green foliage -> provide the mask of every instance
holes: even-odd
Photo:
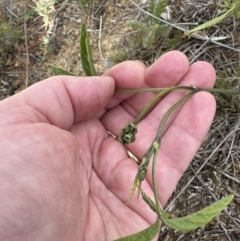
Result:
[[[142,231],[135,234],[131,235],[118,239],[114,240],[115,241],[150,241],[156,236],[158,232],[160,227],[160,223],[159,220],[156,220],[156,222],[148,228]]]
[[[143,199],[154,212],[157,213],[157,210],[156,205],[143,191],[142,189],[141,191],[142,197]]]
[[[132,30],[132,33],[126,35],[125,41],[124,52],[122,46],[121,48],[117,48],[109,55],[108,59],[114,64],[116,64],[126,60],[133,59],[137,59],[149,63],[149,59],[151,61],[159,55],[158,48],[164,40],[164,51],[166,51],[175,48],[182,40],[182,32],[174,29],[170,29],[167,24],[163,24],[160,20],[155,18],[161,18],[161,15],[166,12],[167,0],[148,0],[148,10],[147,20],[146,18],[139,21],[132,20],[126,22],[126,26]],[[160,51],[163,51],[162,47]]]
[[[141,192],[143,199],[157,215],[158,219],[152,226],[138,233],[115,240],[116,241],[136,241],[134,240],[151,241],[156,235],[160,227],[160,220],[170,228],[184,232],[187,232],[207,224],[227,206],[235,196],[230,195],[197,212],[184,217],[172,219],[168,213],[164,213],[159,204],[156,181],[156,163],[159,149],[161,145],[160,142],[165,125],[170,115],[180,106],[184,103],[194,94],[200,91],[221,92],[214,89],[199,88],[191,85],[189,86],[176,86],[163,89],[145,106],[134,122],[134,126],[138,124],[139,122],[146,114],[160,97],[174,90],[184,89],[189,91],[183,98],[176,103],[166,112],[161,121],[155,138],[148,150],[143,157],[133,184],[130,196],[127,204],[130,202],[136,189],[138,189],[138,198]],[[83,24],[81,29],[80,40],[80,52],[83,69],[88,76],[96,75],[96,71],[94,67],[90,43],[85,24]],[[151,156],[154,155],[152,166],[152,179],[155,203],[145,194],[141,188],[141,182],[145,179],[150,161]],[[75,75],[65,70],[52,65],[53,72],[56,74]],[[149,32],[146,31],[147,27],[142,25],[137,22],[132,22],[131,25],[140,29],[148,34],[149,39],[151,39]],[[131,142],[135,140],[135,138],[129,138],[129,131],[127,131],[127,138]],[[157,32],[158,27],[156,24],[156,30]],[[224,90],[222,92],[229,93]],[[155,28],[155,25],[151,26]],[[156,32],[153,32],[155,36]],[[122,131],[121,133],[126,133]]]
[[[231,202],[234,196],[230,195],[226,197],[205,208],[200,211],[182,218],[170,219],[164,218],[162,219],[165,224],[169,227],[173,229],[182,231],[183,232],[187,232],[197,228],[205,225],[208,223],[217,215],[224,209],[225,209],[227,205]]]
[[[72,76],[76,76],[76,75],[64,69],[57,67],[53,65],[51,67],[54,75],[56,76],[59,75],[65,75]]]
[[[53,14],[55,11],[54,6],[55,0],[33,0],[36,4],[35,10],[38,14],[38,15],[42,17],[43,21],[43,25],[45,28],[45,30],[49,29],[50,25],[51,26],[53,19]]]
[[[166,45],[168,45],[165,47],[172,49],[176,48],[176,46],[182,42],[182,39],[183,35],[182,31],[175,29],[172,32],[172,37],[167,40],[169,41],[166,41]]]
[[[155,6],[155,0],[149,0],[148,11],[150,14],[153,14]]]
[[[138,189],[138,197],[141,192],[143,199],[148,205],[157,215],[158,219],[162,221],[166,225],[171,228],[177,230],[184,232],[190,231],[207,224],[217,215],[233,200],[234,196],[230,195],[201,210],[197,212],[184,217],[171,219],[170,214],[163,211],[160,205],[158,192],[157,187],[156,165],[158,157],[158,152],[161,146],[161,142],[163,131],[168,119],[174,111],[178,108],[188,100],[196,93],[200,91],[207,91],[215,93],[225,92],[224,93],[232,94],[233,91],[228,91],[224,89],[213,89],[201,88],[192,85],[188,86],[176,86],[165,88],[154,88],[140,89],[136,89],[136,93],[144,91],[142,90],[151,91],[158,89],[159,93],[154,96],[147,104],[133,122],[135,127],[145,116],[145,115],[160,98],[167,93],[178,90],[184,89],[189,92],[181,99],[169,108],[163,117],[158,128],[155,138],[145,154],[144,154],[140,165],[139,165],[137,174],[135,178],[129,199],[126,204],[130,202],[136,189]],[[153,155],[152,168],[152,183],[155,202],[150,199],[144,192],[141,188],[141,183],[145,178],[147,174],[148,166],[150,164],[150,160]],[[118,240],[139,240],[137,234],[123,238]],[[124,127],[121,134],[126,132],[129,137],[129,131],[125,131],[127,127]],[[117,93],[129,93],[128,90],[121,90]],[[234,92],[235,93],[240,94],[239,90],[238,92]],[[129,139],[134,140],[134,137]],[[120,135],[121,139],[124,138]],[[143,239],[146,240],[152,240],[150,239]],[[133,237],[133,239],[127,239]]]
[[[153,12],[152,14],[157,17],[159,18],[163,12],[164,13],[166,11],[167,1],[163,0],[157,0],[159,1],[155,1],[155,5],[154,4]],[[158,20],[154,18],[153,21],[155,23],[159,23],[159,20]],[[153,2],[154,2],[154,0],[149,0]]]
[[[159,18],[161,15],[161,14],[165,12],[167,4],[167,1],[163,0],[150,0],[149,3],[148,9],[148,13],[149,13],[154,16]],[[153,24],[159,24],[159,20],[158,20],[155,18],[151,16],[149,16],[149,21]]]
[[[240,111],[240,106],[239,104],[240,100],[240,96],[238,95],[231,95],[224,93],[217,93],[213,95],[215,96],[218,108],[218,112],[223,112],[225,115],[230,109],[232,113],[239,113]],[[236,88],[239,84],[238,76],[240,75],[240,70],[238,66],[235,66],[236,72],[236,77],[231,77],[228,72],[224,71],[217,71],[217,79],[215,84],[215,88],[220,89],[230,90]]]
[[[23,40],[24,33],[22,28],[21,23],[10,21],[0,24],[0,63],[3,67],[12,55],[19,51],[19,46]]]
[[[135,30],[137,30],[141,31],[145,34],[149,31],[148,27],[144,24],[140,22],[133,20],[132,21],[128,21],[126,24],[127,26]]]
[[[223,8],[223,11],[227,11],[231,9],[233,9],[233,14],[234,18],[239,18],[240,14],[240,1],[238,0],[224,0],[224,4],[223,5],[219,4],[218,5]]]
[[[219,23],[225,19],[230,16],[235,16],[233,17],[238,18],[240,15],[240,1],[238,0],[225,0],[224,3],[224,5],[220,5],[223,9],[223,14],[213,19],[212,20],[198,26],[190,31],[188,35],[189,35],[190,38],[196,31],[199,31],[210,27]]]
[[[140,37],[141,40],[140,45],[144,47],[145,48],[154,48],[154,46],[157,42],[159,38],[165,34],[165,31],[162,30],[166,29],[161,25],[160,21],[151,16],[148,16],[148,20],[147,23],[143,23],[138,21],[129,21],[125,24],[129,27],[134,30],[140,31],[140,36],[139,34],[138,38]],[[150,0],[149,3],[148,12],[158,18],[166,11],[167,0]]]
[[[142,42],[144,47],[152,46],[150,45],[156,43],[160,36],[161,36],[161,32],[159,27],[158,24],[154,24],[156,25],[153,25],[151,31],[147,31],[145,37]]]
[[[78,3],[84,11],[88,14],[90,13],[91,5],[92,7],[93,0],[77,0]]]
[[[46,35],[42,36],[43,51],[45,55],[46,54],[51,52],[50,47],[49,49],[50,36],[54,22],[54,18],[55,8],[54,9],[55,0],[32,0],[34,1],[36,5],[34,9],[41,18],[42,18],[43,24],[42,26],[45,28]]]
[[[86,26],[84,22],[82,25],[80,37],[80,54],[81,58],[82,66],[87,76],[93,76],[97,75],[94,65],[92,55],[90,43],[88,34],[87,33]]]
[[[107,69],[115,65],[124,61],[128,60],[131,56],[123,46],[116,45],[115,49],[111,51],[108,55],[107,60],[105,64],[105,66]]]
[[[0,46],[13,46],[15,45],[17,40],[21,39],[23,36],[23,29],[22,31],[18,25],[17,27],[17,24],[11,21],[10,21],[0,24],[0,37],[1,41],[0,42]]]
[[[87,33],[85,22],[84,24],[83,22],[80,34],[80,42],[79,40],[80,48],[80,53],[82,66],[84,71],[87,76],[96,76],[97,74],[94,65],[93,61],[92,54],[89,37]],[[64,75],[77,76],[67,70],[55,66],[51,66],[54,75]]]

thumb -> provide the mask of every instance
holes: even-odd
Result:
[[[0,127],[9,124],[32,123],[39,122],[48,123],[64,129],[69,129],[74,122],[87,119],[99,113],[101,109],[103,109],[113,94],[115,86],[114,81],[111,77],[106,76],[96,77],[83,77],[61,76],[55,76],[57,77],[52,77],[33,85],[21,92],[7,99],[3,100],[0,104]]]

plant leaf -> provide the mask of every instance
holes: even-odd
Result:
[[[166,11],[167,1],[168,0],[158,0],[155,4],[153,12],[153,15],[159,18],[161,15],[162,14]],[[159,23],[158,24],[160,23],[159,20],[155,19],[154,18],[155,23]]]
[[[76,75],[66,70],[56,66],[52,65],[51,64],[51,68],[53,72],[53,74],[57,76],[58,75],[65,75],[72,76],[76,76]]]
[[[200,25],[193,29],[188,33],[188,36],[191,37],[195,32],[203,29],[208,28],[216,24],[217,24],[222,21],[229,16],[233,14],[236,7],[236,4],[232,4],[234,5],[227,11],[223,14],[205,23]]]
[[[230,195],[201,210],[193,214],[189,215],[185,217],[173,219],[168,219],[163,216],[162,217],[162,221],[169,227],[180,231],[187,232],[197,228],[205,225],[209,222],[225,208],[231,202],[234,197],[233,195]]]
[[[132,28],[133,30],[142,31],[145,35],[149,30],[149,28],[143,23],[133,20],[129,21],[127,21],[125,25],[128,27]]]
[[[138,183],[139,181],[138,172],[134,180],[133,186],[132,186],[130,195],[126,203],[127,206],[131,201],[133,197],[135,191],[137,187],[140,189],[142,188],[138,186],[140,185]]]
[[[160,223],[159,220],[155,220],[157,221],[152,225],[146,229],[137,233],[119,239],[113,240],[116,241],[150,241],[156,236],[158,232],[160,227]]]
[[[160,25],[156,24],[154,25],[150,28],[149,28],[148,32],[145,33],[145,37],[143,39],[143,47],[147,48],[148,47],[153,47],[156,42],[157,42],[158,38],[159,37],[157,33],[159,28],[159,26]]]
[[[80,53],[82,65],[84,71],[87,76],[96,76],[97,74],[94,66],[92,54],[89,38],[88,33],[87,35],[86,25],[84,22],[82,25],[80,36]]]
[[[142,189],[141,191],[142,197],[143,199],[153,211],[157,214],[158,214],[156,205],[151,199],[151,198],[146,195]]]
[[[149,0],[148,11],[150,14],[153,14],[155,4],[155,0]]]

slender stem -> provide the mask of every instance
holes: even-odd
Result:
[[[181,105],[188,100],[191,96],[197,92],[199,91],[196,89],[193,90],[186,95],[179,101],[172,106],[166,113],[163,117],[159,126],[155,140],[159,142],[160,142],[160,141],[163,131],[165,125],[167,120],[172,113],[174,111]]]
[[[133,123],[133,124],[137,125],[146,115],[150,110],[155,103],[163,96],[171,91],[171,88],[164,90],[160,92],[147,103],[147,104],[137,117]]]
[[[213,93],[217,93],[232,94],[240,94],[240,91],[239,90],[227,89],[223,89],[207,88],[198,88],[197,87],[198,91],[204,91]]]
[[[155,141],[153,144],[154,148],[155,148],[153,161],[152,168],[152,179],[153,187],[155,202],[157,210],[157,213],[160,219],[161,215],[162,217],[163,212],[160,206],[159,198],[157,188],[156,171],[156,165],[158,154],[159,149],[160,147],[160,143]]]
[[[160,216],[160,218],[163,213],[163,212],[160,207],[159,197],[157,188],[156,173],[156,165],[158,154],[161,144],[161,139],[164,127],[168,118],[178,107],[184,103],[199,90],[196,89],[194,89],[190,92],[179,101],[172,106],[166,113],[163,117],[163,119],[162,119],[158,129],[157,134],[153,143],[150,147],[154,149],[154,156],[152,166],[152,178],[153,188],[156,206],[157,208],[157,212]]]
[[[156,144],[157,142],[160,147],[161,138],[163,131],[163,129],[169,116],[170,116],[172,112],[182,104],[188,100],[193,94],[197,92],[197,91],[198,90],[194,89],[190,92],[179,101],[170,108],[163,117],[158,129],[157,134],[153,142],[150,146],[148,150],[143,157],[142,160],[141,164],[139,165],[138,172],[138,179],[140,184],[144,179],[146,175],[147,171],[147,168],[149,164],[151,156],[155,153],[156,149]]]
[[[126,93],[134,93],[151,92],[158,92],[167,90],[171,88],[173,90],[191,90],[195,87],[191,86],[176,86],[172,87],[158,88],[144,88],[138,89],[140,88],[134,89],[119,89],[115,90],[115,93],[123,94]]]
[[[137,117],[133,123],[135,125],[137,125],[146,115],[156,103],[161,97],[174,90],[179,90],[183,89],[194,90],[195,88],[196,87],[188,86],[176,86],[168,88],[167,88],[159,92],[157,95],[152,98],[144,108]]]
[[[218,93],[235,94],[240,94],[240,92],[239,90],[227,89],[223,89],[207,88],[203,88],[191,86],[175,86],[175,88],[171,89],[172,91],[179,90],[193,90],[193,88],[197,89],[199,91],[204,91],[214,93]],[[123,94],[124,93],[134,93],[151,92],[161,92],[169,89],[173,87],[167,87],[165,88],[152,88],[134,89],[123,89],[115,90],[115,93]]]

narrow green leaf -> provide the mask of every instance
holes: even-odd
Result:
[[[57,67],[53,65],[51,65],[52,70],[54,75],[63,75],[76,76],[76,75],[64,69]]]
[[[144,24],[140,22],[133,20],[129,21],[127,21],[125,25],[128,27],[132,28],[133,30],[142,31],[145,35],[149,30],[149,28]]]
[[[164,14],[165,10],[166,12],[167,0],[158,0],[155,4],[153,12],[153,15],[157,17],[160,17],[163,12]],[[159,20],[155,19],[155,23],[159,23]]]
[[[159,26],[160,25],[156,24],[154,25],[150,28],[149,28],[148,32],[145,33],[145,37],[143,39],[143,47],[147,48],[148,47],[154,47],[154,45],[157,41],[159,36],[158,37],[157,31],[158,33]]]
[[[155,0],[149,0],[148,11],[150,14],[153,14],[155,4]]]
[[[119,239],[113,240],[116,241],[150,241],[156,236],[158,232],[160,227],[160,223],[159,220],[156,220],[156,222],[148,228],[144,230],[139,232],[132,235],[127,236]]]
[[[153,211],[157,214],[158,214],[156,205],[152,200],[151,198],[146,195],[143,191],[142,189],[141,191],[142,197],[143,199]]]
[[[231,8],[223,14],[205,23],[200,25],[193,29],[188,33],[188,36],[191,37],[193,33],[197,32],[195,31],[200,31],[200,30],[208,28],[216,24],[217,24],[222,21],[229,16],[233,14],[236,7],[236,4],[233,4],[232,8]]]
[[[85,23],[82,24],[82,25],[80,37],[80,53],[82,65],[84,71],[87,76],[96,76],[97,74],[94,66],[92,54],[89,38],[89,36],[88,36]]]
[[[141,190],[141,186],[142,182],[145,178],[147,173],[147,168],[149,163],[147,158],[145,157],[144,156],[140,165],[139,165],[137,174],[134,180],[134,181],[133,185],[131,189],[131,193],[126,204],[127,205],[128,205],[133,197],[135,191],[138,187],[138,197],[139,197]]]
[[[234,197],[233,195],[230,195],[201,210],[193,214],[189,215],[185,217],[173,219],[168,219],[163,216],[162,221],[169,227],[180,231],[187,232],[197,228],[205,225],[209,222],[225,208],[231,202]]]
[[[126,204],[127,205],[130,203],[133,197],[135,191],[137,187],[140,188],[138,183],[139,181],[138,172],[136,176],[137,177],[135,177],[133,185],[131,189],[131,192],[127,201]]]

